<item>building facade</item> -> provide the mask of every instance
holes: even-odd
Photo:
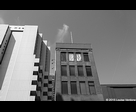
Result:
[[[104,98],[104,101],[136,101],[136,84],[103,84],[101,85],[102,89]]]
[[[69,43],[56,43],[56,69],[55,88],[55,95],[56,101],[101,101],[105,100],[103,98],[102,89],[100,85],[96,67],[92,51],[91,44],[87,44]]]
[[[39,33],[38,26],[27,26],[29,25],[22,26],[4,25],[0,25],[0,101],[41,101],[46,99],[46,96],[44,95],[44,91],[46,91],[45,82],[49,79],[46,79],[46,76],[48,76],[50,71],[50,47],[47,46],[47,41],[43,40],[42,35],[43,34]]]

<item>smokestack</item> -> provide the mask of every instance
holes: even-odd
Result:
[[[72,31],[71,33],[70,31],[71,37],[71,43],[73,43]]]

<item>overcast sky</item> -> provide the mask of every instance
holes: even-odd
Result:
[[[80,11],[74,10],[75,11],[69,10],[61,10],[57,11],[53,10],[32,10],[34,11],[28,10],[0,10],[0,23],[3,23],[11,25],[39,25],[39,31],[43,34],[44,38],[50,43],[47,43],[51,46],[51,50],[53,54],[54,50],[53,49],[56,41],[70,42],[70,32],[72,31],[74,43],[92,43],[93,53],[98,73],[99,79],[101,84],[116,84],[114,83],[123,84],[136,84],[136,11],[130,10],[131,11],[119,10],[109,10],[111,11],[106,10],[102,11],[103,10],[78,10]],[[58,40],[58,36],[62,36],[62,35],[65,37]],[[63,35],[59,33],[66,33]],[[54,56],[50,57],[54,59]]]

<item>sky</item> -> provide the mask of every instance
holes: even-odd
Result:
[[[39,32],[43,34],[44,39],[48,40],[48,45],[51,46],[51,52],[52,54],[51,59],[54,59],[54,50],[56,42],[70,42],[70,32],[72,32],[73,42],[76,43],[92,43],[93,53],[98,74],[100,83],[103,84],[136,84],[136,11],[130,10],[0,10],[0,24],[19,25],[39,25]],[[54,64],[53,65],[51,61],[51,69],[53,68]]]

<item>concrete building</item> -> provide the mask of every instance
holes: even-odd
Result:
[[[0,25],[0,101],[39,101],[46,100],[47,98],[44,94],[47,88],[45,87],[45,83],[48,79],[45,78],[49,75],[50,69],[50,47],[47,46],[47,41],[43,40],[42,35],[43,34],[39,33],[38,26],[27,26],[29,25],[22,26],[4,25]]]
[[[136,84],[103,84],[101,85],[102,89],[104,98],[104,101],[136,101]]]
[[[56,43],[56,74],[55,93],[56,101],[102,101],[104,100],[102,92],[102,89],[100,85],[96,67],[91,46],[91,44],[87,44],[69,43]]]

